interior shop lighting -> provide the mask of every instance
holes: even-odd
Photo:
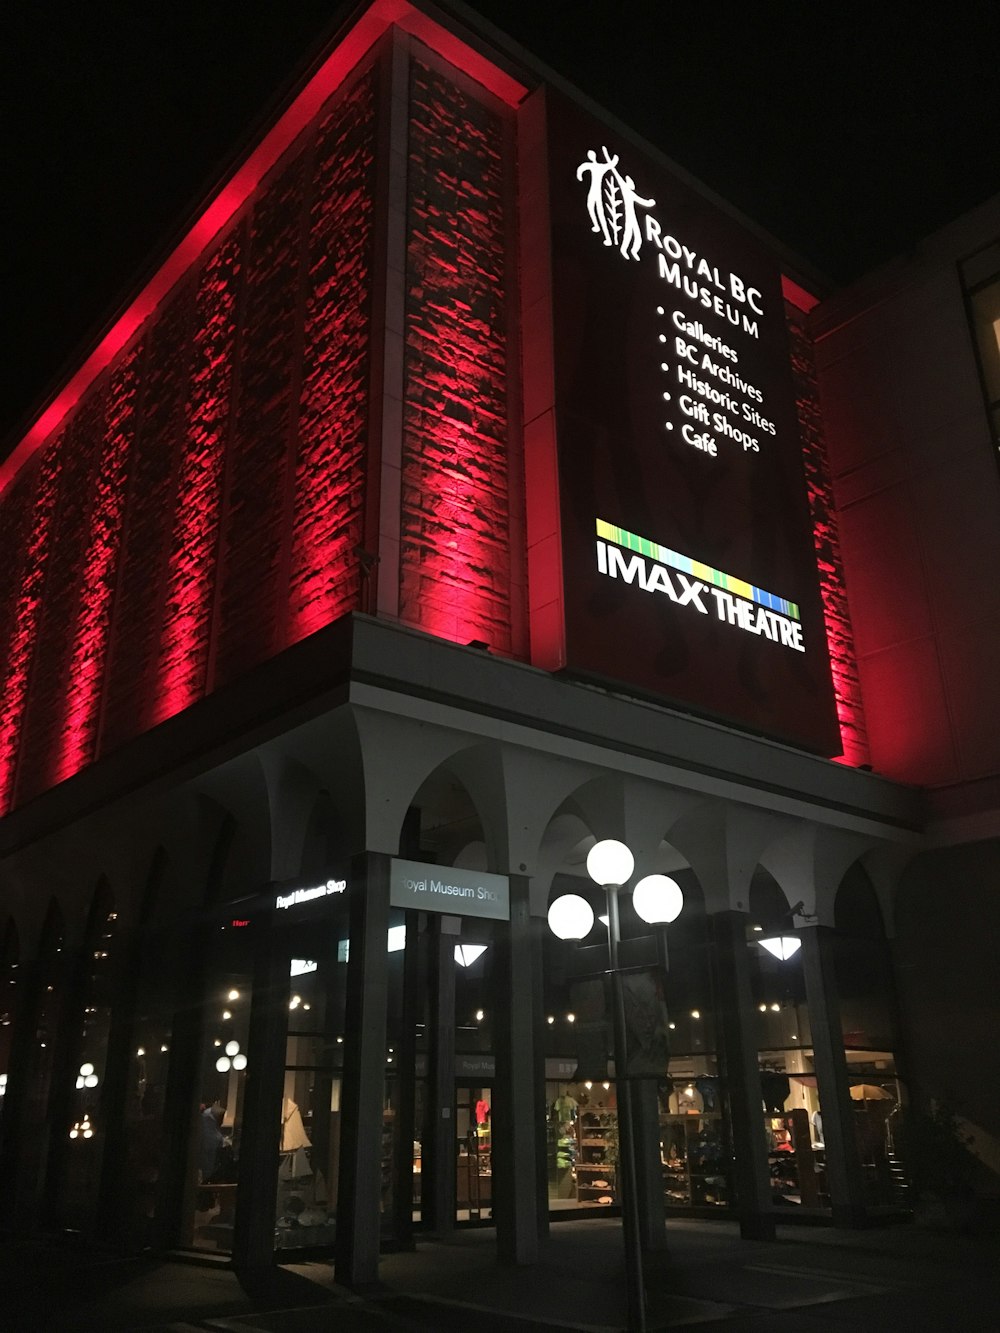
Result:
[[[478,1009],[475,1014],[475,1018],[477,1022],[482,1022],[485,1016],[483,1009]]]
[[[406,942],[406,929],[405,924],[389,927],[387,933],[387,953],[404,951]],[[350,954],[350,944],[348,939],[338,940],[337,959],[338,963],[348,963]]]
[[[575,1019],[576,1017],[575,1013],[568,1013],[566,1016],[566,1021],[569,1023],[575,1023]]]
[[[292,958],[290,961],[290,977],[308,974],[318,970],[318,964],[316,960]]]
[[[0,1097],[5,1096],[7,1086],[8,1076],[5,1072],[0,1075]]]
[[[141,1057],[145,1056],[146,1052],[144,1047],[141,1046],[137,1048],[136,1053],[137,1057]]]
[[[797,953],[801,946],[801,942],[799,938],[792,936],[777,936],[760,939],[757,943],[780,961],[787,961]]]
[[[242,1072],[247,1066],[247,1057],[239,1051],[239,1042],[232,1041],[226,1045],[226,1054],[219,1057],[214,1065],[219,1073],[227,1073],[231,1069]]]
[[[89,1062],[85,1062],[80,1066],[80,1070],[76,1080],[76,1088],[79,1089],[97,1087],[99,1080],[94,1065]]]
[[[469,967],[479,959],[487,950],[488,946],[481,944],[457,944],[454,949],[455,960],[461,967]]]
[[[240,994],[238,990],[234,988],[229,990],[227,997],[228,1001],[235,1001],[240,998]]]
[[[223,1011],[222,1016],[223,1021],[229,1021],[232,1017],[232,1013],[228,1009]]]

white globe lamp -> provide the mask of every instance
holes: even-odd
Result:
[[[677,919],[683,907],[684,901],[682,890],[675,880],[662,874],[651,874],[640,880],[633,891],[633,905],[640,918],[649,924],[668,924]]]
[[[548,923],[551,930],[558,938],[566,940],[581,940],[589,934],[594,924],[594,913],[589,903],[581,895],[567,894],[555,900],[548,909]]]
[[[616,840],[608,839],[597,842],[589,851],[586,862],[588,874],[595,882],[603,887],[625,884],[632,875],[634,868],[634,857],[626,845]]]

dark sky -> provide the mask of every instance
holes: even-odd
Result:
[[[985,0],[901,4],[894,0],[753,0],[699,5],[668,0],[474,0],[473,7],[833,278],[845,283],[1000,190],[1000,3]],[[53,387],[62,365],[112,314],[254,124],[313,55],[339,11],[336,1],[176,0],[97,0],[89,6],[12,6],[5,15],[3,88],[5,141],[2,278],[9,374],[0,402],[0,431],[7,439]]]

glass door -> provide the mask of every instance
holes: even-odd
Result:
[[[464,1085],[456,1088],[455,1121],[457,1141],[456,1220],[460,1222],[486,1221],[492,1217],[492,1159],[491,1088],[476,1085]]]

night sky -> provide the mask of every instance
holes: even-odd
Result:
[[[1000,5],[994,0],[958,0],[921,6],[889,0],[680,4],[669,0],[475,0],[473,7],[838,283],[849,281],[1000,190]],[[8,375],[0,403],[0,428],[10,448],[61,372],[126,299],[227,162],[233,160],[297,73],[308,66],[340,12],[334,0],[299,0],[281,5],[222,0],[123,3],[101,0],[78,8],[16,5],[5,14],[3,86],[5,141],[2,272]]]

